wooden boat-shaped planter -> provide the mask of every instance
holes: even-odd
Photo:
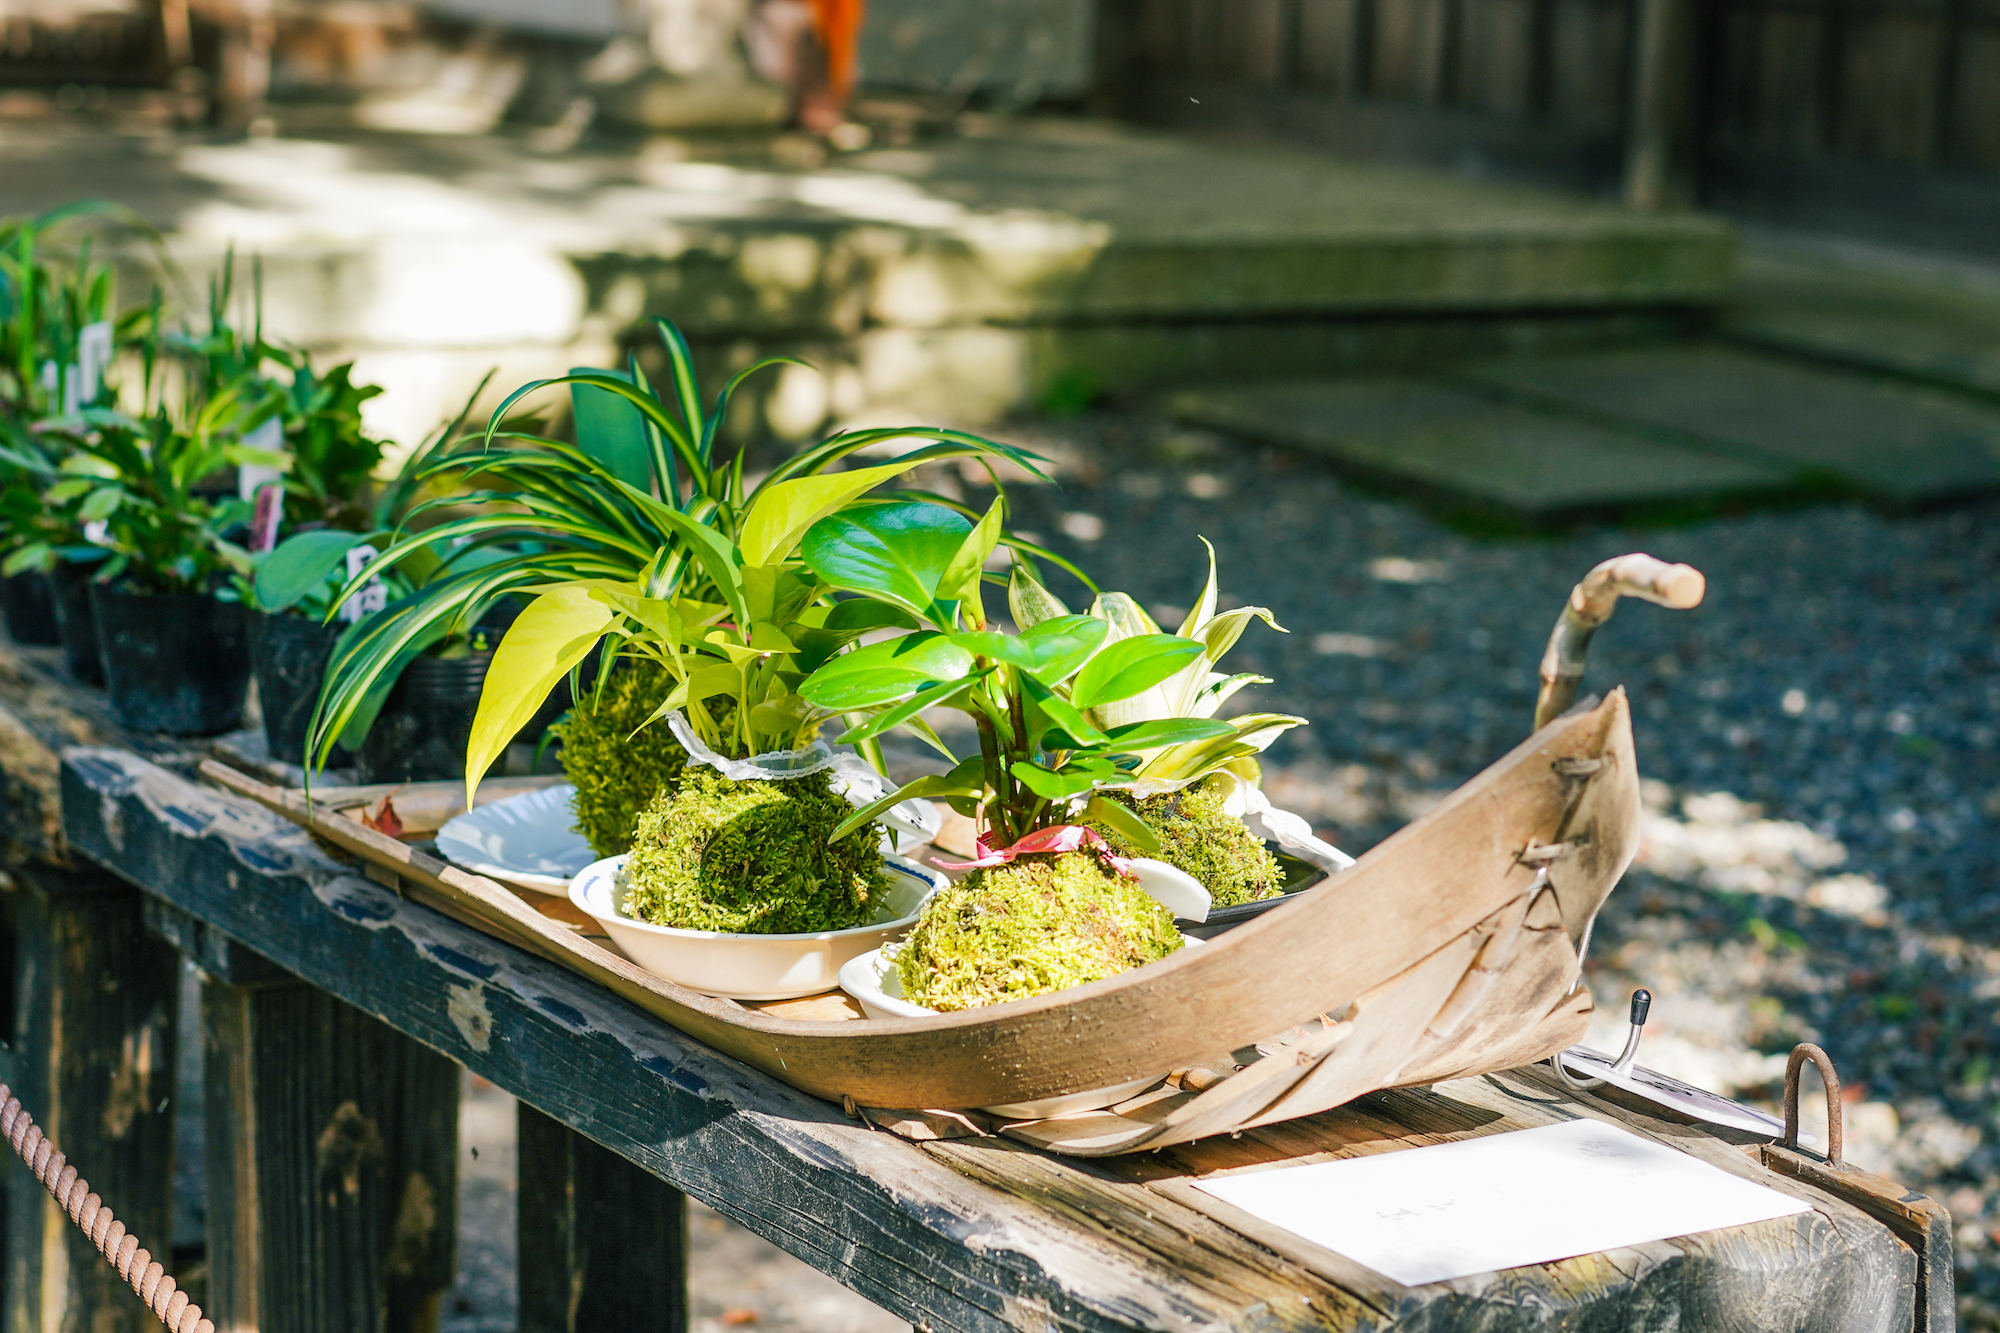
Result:
[[[448,865],[348,817],[210,762],[203,772],[398,876],[413,896],[481,929],[574,968],[689,1035],[814,1095],[864,1108],[970,1108],[1026,1102],[1168,1075],[1165,1085],[1108,1110],[1002,1126],[1007,1134],[1066,1154],[1103,1155],[1152,1148],[1316,1113],[1371,1091],[1517,1067],[1553,1056],[1583,1037],[1593,1005],[1578,976],[1591,922],[1637,850],[1640,801],[1627,698],[1615,689],[1603,701],[1546,721],[1522,744],[1338,875],[1203,945],[1097,983],[988,1008],[913,1019],[815,1021],[705,996],[654,976],[536,909],[499,883]],[[1579,587],[1550,645],[1538,718],[1561,711],[1581,674],[1581,648],[1621,592],[1682,606],[1699,600],[1699,574],[1637,556],[1642,578],[1610,561]],[[426,792],[396,798],[407,813]],[[1662,581],[1685,570],[1678,592]]]

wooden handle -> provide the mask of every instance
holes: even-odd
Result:
[[[1691,609],[1699,605],[1705,596],[1705,576],[1687,564],[1668,564],[1644,553],[1632,553],[1599,563],[1571,592],[1570,607],[1599,625],[1609,617],[1619,596],[1634,596],[1674,609]]]
[[[1550,637],[1540,669],[1541,683],[1533,726],[1538,730],[1567,710],[1575,700],[1591,635],[1610,617],[1620,596],[1633,596],[1675,609],[1689,609],[1699,605],[1705,594],[1705,576],[1687,564],[1670,564],[1643,553],[1631,553],[1599,563],[1575,587]]]

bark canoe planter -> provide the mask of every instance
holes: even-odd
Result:
[[[324,624],[314,619],[291,614],[255,612],[249,618],[249,648],[263,716],[263,724],[271,756],[291,763],[304,754],[308,725],[323,682],[326,666],[344,626]]]
[[[88,586],[112,706],[121,724],[131,730],[183,735],[211,735],[239,728],[251,673],[245,608],[240,604],[193,593],[140,593],[91,582]]]
[[[53,590],[49,575],[31,570],[0,578],[0,614],[4,616],[9,635],[17,644],[35,646],[52,646],[60,643],[60,631],[56,618]]]
[[[1109,1111],[1009,1126],[1009,1134],[1067,1154],[1100,1155],[1146,1149],[1319,1112],[1377,1089],[1512,1068],[1552,1056],[1582,1038],[1593,1004],[1578,982],[1583,934],[1637,848],[1640,805],[1627,702],[1617,690],[1599,705],[1560,717],[1347,870],[1201,946],[1105,980],[1035,998],[939,1016],[862,1020],[839,997],[800,999],[763,1008],[710,997],[650,974],[604,942],[581,936],[493,880],[461,870],[333,811],[210,762],[203,773],[396,874],[413,898],[574,969],[698,1039],[819,1097],[883,1109],[1011,1106],[1176,1073],[1166,1085]],[[1237,1072],[1219,1057],[1261,1043],[1265,1056]],[[398,810],[413,808],[415,789],[397,794]]]
[[[70,673],[79,681],[88,685],[102,686],[107,682],[93,604],[92,580],[98,565],[59,561],[50,577],[60,641]]]

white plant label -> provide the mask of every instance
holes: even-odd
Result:
[[[386,589],[378,576],[365,584],[343,603],[338,614],[343,621],[352,624],[386,606]],[[373,546],[365,543],[351,548],[346,555],[347,576],[350,580],[362,572],[379,553]]]

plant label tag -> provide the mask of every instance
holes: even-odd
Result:
[[[365,584],[343,603],[338,614],[344,622],[352,624],[386,606],[386,589],[378,576]],[[346,570],[350,580],[362,572],[379,553],[373,546],[365,543],[352,547],[346,554]]]
[[[82,327],[78,336],[78,361],[73,373],[79,407],[95,403],[102,387],[104,375],[111,363],[113,354],[113,330],[109,321],[98,321]]]
[[[265,487],[273,483],[282,483],[286,473],[283,467],[271,464],[239,463],[237,474],[239,499],[253,501]],[[281,452],[285,446],[282,419],[272,416],[243,437],[240,443],[247,448],[273,453]]]

